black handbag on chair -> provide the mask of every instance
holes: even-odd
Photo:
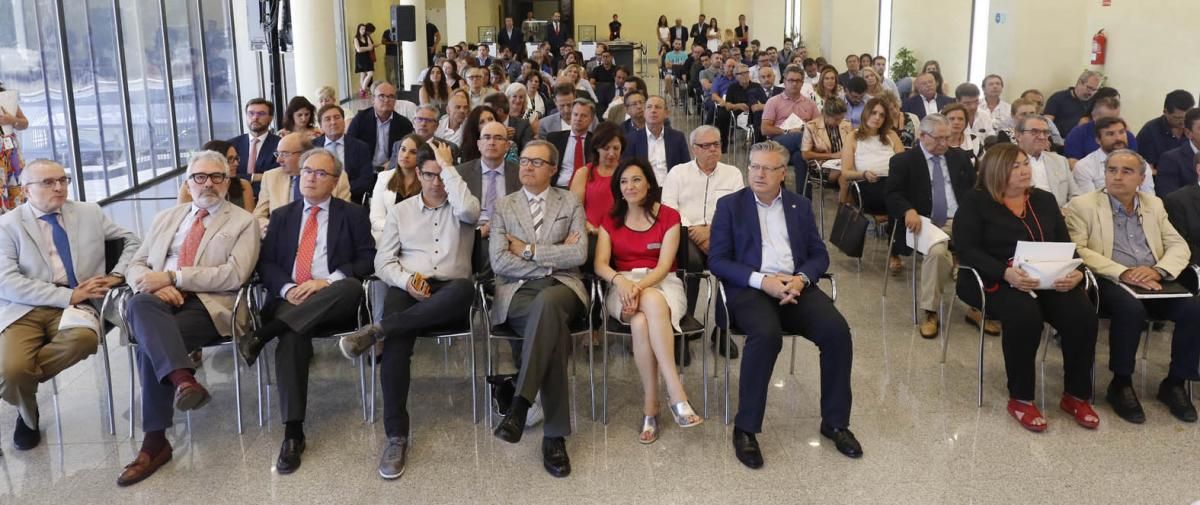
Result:
[[[863,254],[865,239],[869,221],[858,209],[848,204],[840,204],[830,234],[830,242],[849,257],[856,258],[861,258]]]

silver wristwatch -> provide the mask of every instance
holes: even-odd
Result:
[[[526,244],[524,249],[522,253],[522,258],[525,260],[532,260],[533,254],[532,244]]]

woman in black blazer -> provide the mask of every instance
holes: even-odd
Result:
[[[1001,144],[990,148],[980,160],[976,188],[964,196],[958,207],[953,224],[953,241],[961,264],[975,268],[983,279],[991,316],[1000,320],[1003,328],[1002,340],[1010,397],[1007,410],[1024,428],[1037,432],[1046,430],[1046,420],[1034,404],[1036,375],[1035,362],[1044,322],[1049,323],[1061,334],[1065,385],[1060,407],[1073,416],[1077,423],[1087,428],[1096,428],[1100,420],[1088,403],[1091,393],[1091,374],[1095,351],[1097,320],[1094,309],[1081,286],[1082,272],[1077,270],[1054,282],[1053,289],[1033,291],[1039,280],[1010,264],[1018,241],[1072,242],[1053,194],[1032,187],[1032,172],[1026,155],[1013,144]],[[969,304],[979,307],[979,288],[971,275],[959,275],[957,289],[960,297]]]

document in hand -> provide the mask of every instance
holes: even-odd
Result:
[[[1176,281],[1164,281],[1160,282],[1162,289],[1155,291],[1128,284],[1124,282],[1118,284],[1136,299],[1157,299],[1190,297],[1194,295],[1183,285]]]
[[[1054,282],[1063,277],[1081,264],[1082,260],[1074,258],[1076,246],[1070,242],[1044,242],[1018,241],[1014,255],[1013,265],[1039,280],[1039,285],[1036,289],[1051,289]]]
[[[950,237],[939,227],[934,225],[928,217],[921,216],[921,227],[919,232],[915,234],[911,231],[906,231],[906,245],[911,248],[922,254],[927,254],[930,248],[939,243],[950,240]]]
[[[777,126],[777,128],[785,130],[792,130],[802,128],[804,125],[804,120],[792,113]]]

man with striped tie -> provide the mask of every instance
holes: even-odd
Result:
[[[230,182],[228,164],[223,152],[202,151],[191,156],[187,172],[187,187],[193,198],[191,203],[178,205],[158,214],[126,272],[127,281],[136,293],[127,303],[127,326],[138,352],[138,370],[141,386],[144,441],[134,461],[126,466],[117,480],[118,485],[127,486],[144,480],[172,458],[172,449],[165,437],[165,430],[173,424],[173,411],[199,409],[211,399],[209,392],[197,382],[189,353],[203,346],[232,336],[234,299],[239,288],[250,279],[260,248],[259,226],[251,214],[225,200]],[[238,325],[244,327],[249,319],[239,313]]]
[[[519,158],[519,177],[523,189],[498,199],[491,217],[489,253],[496,281],[495,294],[491,317],[493,324],[506,324],[524,340],[515,395],[508,413],[494,431],[495,436],[510,443],[520,442],[531,403],[540,391],[545,417],[542,451],[544,467],[554,477],[565,477],[571,472],[564,437],[570,433],[569,394],[567,355],[570,348],[569,322],[583,315],[587,298],[579,268],[588,258],[584,209],[577,198],[567,190],[550,186],[558,170],[559,154],[555,146],[548,141],[536,140],[528,143]]]
[[[262,313],[265,325],[239,342],[239,351],[249,366],[253,364],[266,344],[276,338],[275,361],[281,415],[285,425],[284,439],[275,468],[279,474],[290,474],[299,467],[305,446],[303,427],[307,400],[308,369],[313,355],[312,338],[355,329],[356,315],[363,296],[362,279],[373,274],[376,251],[366,208],[333,197],[333,191],[344,169],[333,154],[321,147],[298,154],[300,198],[272,213],[257,269],[269,296]]]

